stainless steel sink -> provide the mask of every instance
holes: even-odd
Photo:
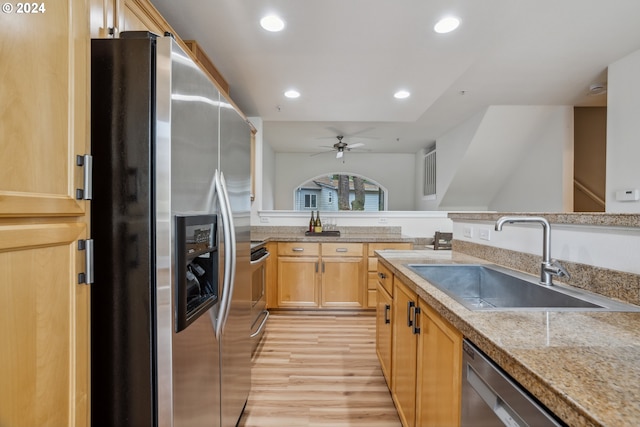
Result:
[[[535,277],[494,265],[470,264],[406,264],[411,270],[471,310],[522,310],[557,311],[640,311],[640,307],[620,302],[585,291],[558,284],[551,286],[540,285]]]

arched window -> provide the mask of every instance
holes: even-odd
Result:
[[[355,174],[345,173],[331,173],[321,175],[311,179],[298,186],[294,195],[294,210],[299,211],[317,210],[324,211],[381,211],[386,210],[387,190],[376,182],[366,177]]]

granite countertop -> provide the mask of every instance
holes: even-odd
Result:
[[[380,234],[352,234],[344,233],[339,236],[305,236],[304,233],[269,233],[267,234],[251,233],[251,241],[263,241],[267,242],[271,241],[282,242],[316,242],[320,243],[325,242],[352,242],[361,243],[384,242],[406,242],[413,243],[415,239],[407,236],[384,233]]]
[[[554,413],[571,426],[640,426],[640,313],[500,311],[486,312],[470,311],[406,267],[406,263],[488,263],[483,260],[452,251],[377,251],[381,261],[444,317]]]
[[[541,216],[547,219],[550,223],[555,224],[587,225],[596,226],[631,227],[640,227],[640,215],[628,213],[607,213],[601,212],[579,213],[574,213],[522,212],[508,213],[510,212],[449,212],[448,217],[455,221],[484,221],[495,222],[500,216]]]
[[[251,226],[251,240],[254,242],[305,242],[320,243],[324,242],[365,243],[374,243],[395,242],[412,243],[414,248],[423,249],[433,242],[433,236],[425,237],[417,237],[402,235],[400,226],[350,226],[338,227],[336,230],[340,232],[340,236],[322,235],[305,235],[307,228],[298,226]]]

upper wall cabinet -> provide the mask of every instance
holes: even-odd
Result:
[[[17,5],[29,3],[6,3],[13,5],[13,12],[0,14],[0,137],[0,217],[15,216],[38,216],[83,215],[87,204],[76,199],[76,189],[83,188],[83,167],[76,165],[76,156],[85,154],[88,147],[88,75],[89,27],[87,23],[88,12],[86,2],[82,0],[59,1],[38,3],[38,13],[22,13]]]
[[[78,241],[88,238],[88,201],[76,198],[76,190],[84,190],[83,177],[86,168],[75,163],[89,150],[88,122],[89,118],[88,61],[90,35],[89,4],[86,0],[57,0],[37,3],[5,2],[0,18],[0,186],[0,335],[0,426],[68,426],[81,427],[89,425],[90,401],[89,356],[89,315],[90,287],[80,283],[79,273],[84,272],[86,251],[80,251]]]

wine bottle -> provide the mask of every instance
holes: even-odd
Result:
[[[320,213],[318,209],[315,222],[315,232],[317,233],[321,233],[322,231],[322,223],[320,217]]]
[[[315,223],[314,214],[312,210],[311,212],[311,216],[308,229],[309,232],[314,232],[315,230]]]

